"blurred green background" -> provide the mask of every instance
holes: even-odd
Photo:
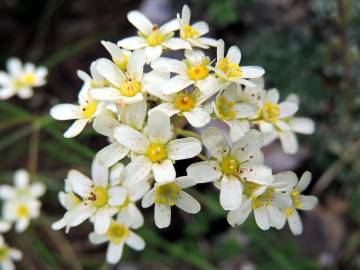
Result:
[[[291,270],[320,269],[360,269],[360,116],[360,64],[359,60],[360,30],[360,1],[354,0],[202,0],[194,1],[146,0],[142,1],[122,0],[115,1],[77,0],[1,0],[0,5],[0,64],[3,69],[7,58],[13,56],[47,66],[50,72],[47,86],[37,90],[32,100],[21,101],[15,98],[9,101],[0,101],[0,182],[11,182],[13,170],[27,167],[36,179],[45,182],[49,190],[43,200],[43,215],[22,235],[11,234],[8,242],[24,251],[25,257],[18,265],[19,269],[176,269],[230,270],[277,269]],[[301,115],[313,118],[318,126],[315,135],[301,138],[301,151],[295,156],[284,155],[277,143],[265,149],[267,163],[276,171],[291,169],[300,174],[307,169],[313,173],[313,184],[306,192],[319,196],[320,204],[315,210],[302,215],[305,228],[303,235],[294,238],[288,230],[264,232],[257,228],[251,217],[241,228],[232,229],[226,222],[226,214],[218,204],[218,194],[211,185],[203,185],[190,191],[202,204],[202,211],[196,216],[175,212],[171,226],[164,230],[155,229],[151,210],[145,210],[146,224],[138,233],[148,242],[144,252],[136,252],[126,249],[121,263],[115,267],[105,265],[105,246],[92,246],[86,238],[92,227],[87,223],[71,230],[68,235],[50,230],[50,224],[65,212],[57,201],[57,194],[63,187],[63,179],[71,167],[88,173],[94,153],[107,144],[105,137],[97,136],[90,127],[77,139],[64,139],[62,134],[68,124],[55,122],[47,115],[50,107],[57,103],[74,102],[82,83],[76,76],[76,69],[88,70],[89,64],[97,58],[109,56],[98,41],[103,39],[115,42],[136,32],[127,21],[126,14],[130,9],[139,9],[159,24],[174,17],[184,4],[189,4],[193,13],[193,20],[206,20],[211,26],[210,36],[224,39],[227,44],[238,45],[242,52],[244,65],[251,64],[262,66],[266,71],[267,87],[277,87],[284,98],[290,93],[297,93],[301,98]],[[178,168],[180,173],[189,163],[179,161]]]

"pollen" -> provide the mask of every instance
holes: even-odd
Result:
[[[106,188],[100,187],[93,187],[88,198],[88,200],[92,202],[92,203],[95,207],[100,208],[106,206],[108,202],[108,191]]]
[[[229,101],[223,96],[219,96],[221,97],[217,98],[215,103],[218,114],[220,119],[225,120],[230,120],[235,119],[236,115],[236,113],[234,109],[235,103],[234,101]]]
[[[89,118],[93,116],[93,115],[96,111],[97,107],[97,102],[95,101],[90,101],[92,102],[87,102],[87,104],[86,105],[82,107],[82,114],[85,118]]]
[[[231,62],[226,57],[222,59],[217,63],[217,68],[221,70],[228,78],[234,78],[241,77],[243,74],[242,70],[241,70],[239,65]]]
[[[129,234],[129,229],[124,225],[116,222],[112,222],[109,229],[106,234],[109,240],[114,243],[117,244],[118,244],[124,241],[128,238]]]
[[[248,181],[244,181],[243,184],[244,189],[243,193],[249,198],[253,198],[254,194],[254,193],[257,189],[261,187],[261,185],[253,182]]]
[[[32,73],[26,73],[28,74],[24,74],[21,78],[21,82],[25,85],[27,85],[31,86],[35,84],[36,80],[36,75]]]
[[[127,78],[122,84],[119,89],[120,93],[124,96],[128,97],[132,97],[139,93],[141,90],[141,83],[131,78]]]
[[[199,31],[198,31],[192,27],[193,26],[187,24],[182,27],[182,32],[181,30],[180,36],[182,39],[186,39],[195,38],[199,36]]]
[[[113,62],[123,71],[126,71],[127,69],[128,59],[128,55],[123,55],[125,56],[121,59],[117,58],[112,58]]]
[[[16,212],[16,216],[19,218],[25,218],[29,216],[29,210],[27,206],[23,204],[21,204],[17,207]]]
[[[231,156],[227,156],[229,157],[225,157],[221,162],[221,166],[222,172],[226,175],[235,175],[237,174],[237,170],[239,166],[239,162],[233,157]]]
[[[291,216],[294,212],[294,209],[292,207],[288,207],[288,208],[283,209],[284,213],[286,216],[287,217]]]
[[[195,96],[190,93],[178,93],[174,100],[174,105],[177,109],[181,111],[181,112],[188,111],[192,110],[196,105],[196,100]]]
[[[192,66],[188,67],[187,72],[188,77],[192,80],[196,80],[194,81],[205,79],[208,75],[209,71],[206,65],[200,64],[201,65]]]
[[[290,193],[290,194],[293,204],[295,207],[296,208],[301,208],[301,205],[300,192],[296,190],[295,190]]]
[[[271,204],[273,197],[274,189],[270,188],[268,188],[263,194],[258,197],[254,199],[253,198],[252,205],[252,209],[255,209],[263,206],[267,206],[271,205]]]
[[[146,152],[146,156],[153,162],[160,162],[164,160],[167,156],[167,154],[166,147],[162,144],[157,143],[153,143],[152,145],[151,143]]]
[[[156,26],[154,26],[152,32],[146,37],[147,41],[150,46],[155,46],[159,45],[164,42],[165,38],[165,36],[158,30]]]
[[[266,101],[263,106],[262,111],[262,113],[263,119],[271,123],[276,123],[278,119],[279,115],[279,108],[278,104],[274,104],[268,101]]]
[[[175,204],[175,203],[181,191],[181,188],[175,183],[168,183],[166,184],[160,185],[156,187],[155,192],[155,204],[164,204],[170,206],[176,205]]]

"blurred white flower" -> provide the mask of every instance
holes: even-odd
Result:
[[[130,50],[135,50],[144,48],[148,64],[149,63],[159,57],[162,53],[164,49],[176,50],[185,49],[191,50],[191,45],[187,42],[179,38],[174,38],[173,36],[175,31],[179,29],[179,22],[175,19],[172,20],[159,27],[151,22],[145,15],[138,11],[130,11],[127,16],[129,22],[135,26],[138,30],[138,36],[129,37],[121,40],[117,43],[120,47]]]
[[[3,236],[0,235],[0,268],[3,270],[14,270],[15,268],[14,261],[19,261],[22,257],[22,253],[20,250],[13,248],[9,247],[5,242]]]
[[[201,207],[197,200],[187,193],[182,190],[192,186],[196,185],[196,180],[190,177],[185,176],[173,179],[169,182],[163,183],[155,183],[154,188],[149,191],[144,197],[142,201],[142,207],[146,208],[151,206],[151,205],[155,204],[154,217],[155,223],[158,228],[164,228],[169,226],[171,221],[171,207],[175,205],[179,208],[188,213],[195,214],[200,211]]]
[[[33,88],[42,86],[46,84],[46,77],[48,73],[47,69],[43,66],[37,67],[32,63],[26,63],[23,65],[19,59],[15,58],[10,58],[6,64],[8,73],[0,70],[0,99],[8,99],[15,95],[22,99],[27,99],[33,97]]]

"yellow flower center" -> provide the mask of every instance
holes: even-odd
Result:
[[[109,86],[109,82],[106,80],[104,79],[100,81],[94,80],[91,81],[91,87],[93,88],[97,88]]]
[[[262,115],[264,119],[265,120],[271,123],[276,123],[278,119],[279,115],[279,108],[278,104],[274,104],[268,101],[266,101],[263,106],[262,111]]]
[[[206,65],[200,64],[199,65],[193,66],[188,67],[187,72],[187,74],[191,80],[200,80],[205,79],[208,75],[209,71]]]
[[[3,261],[8,258],[9,252],[9,248],[7,246],[4,246],[0,247],[0,261]]]
[[[24,204],[21,204],[17,207],[16,212],[16,216],[19,218],[25,218],[29,216],[29,211],[28,207]]]
[[[182,27],[182,32],[181,30],[180,36],[182,39],[186,39],[195,38],[199,36],[199,32],[190,25],[187,24]]]
[[[283,209],[284,213],[286,216],[287,217],[291,216],[294,212],[294,209],[292,207],[288,207],[288,208]]]
[[[121,59],[117,58],[112,58],[113,62],[123,71],[126,71],[128,62],[128,55],[123,55],[125,56]]]
[[[88,102],[85,106],[82,107],[82,113],[83,117],[88,118],[92,117],[95,112],[96,112],[97,106],[97,101],[90,101],[92,102]]]
[[[155,192],[155,204],[164,204],[169,206],[173,206],[181,191],[181,188],[175,183],[168,183],[166,184],[160,185],[156,187]]]
[[[295,207],[296,208],[301,208],[301,205],[300,192],[296,190],[295,190],[290,193],[293,204]]]
[[[131,202],[131,201],[128,196],[127,196],[125,200],[122,204],[118,206],[119,211],[121,211],[128,207],[128,206]]]
[[[182,112],[192,110],[196,105],[196,100],[195,96],[190,93],[181,93],[181,92],[177,94],[174,100],[174,104],[176,108]]]
[[[167,153],[166,148],[163,144],[155,143],[151,143],[146,152],[146,156],[153,162],[160,162],[164,160],[167,156]]]
[[[234,78],[241,77],[243,74],[242,70],[241,70],[239,65],[231,62],[225,57],[226,58],[222,58],[217,64],[217,68],[221,70],[228,78]]]
[[[221,96],[217,98],[215,103],[217,110],[218,115],[220,119],[225,120],[230,120],[235,119],[236,115],[236,113],[234,109],[235,103],[234,101],[229,101],[223,96]]]
[[[108,202],[108,190],[107,188],[99,187],[93,187],[88,198],[88,200],[92,202],[92,203],[95,207],[100,208],[106,206]]]
[[[124,96],[128,97],[132,97],[134,96],[141,91],[141,83],[131,78],[127,78],[122,84],[119,89],[120,93]]]
[[[244,189],[243,193],[249,198],[253,198],[254,194],[255,191],[261,187],[261,185],[253,182],[247,181],[243,181],[243,185]]]
[[[128,238],[129,234],[129,229],[125,226],[122,224],[116,222],[112,222],[109,229],[106,234],[109,240],[114,243],[117,244],[118,244],[124,241]]]
[[[24,85],[30,85],[30,86],[35,84],[36,80],[36,75],[32,73],[27,73],[22,76],[21,80]]]
[[[151,33],[147,36],[147,41],[150,46],[155,46],[159,45],[164,42],[165,38],[165,36],[156,28],[158,27],[153,27],[153,29]]]
[[[223,173],[227,175],[237,175],[237,170],[239,166],[239,162],[234,158],[231,156],[226,156],[221,162],[221,168]]]
[[[255,209],[264,206],[269,206],[271,203],[273,197],[274,189],[270,188],[268,188],[263,194],[258,197],[253,199],[252,204],[252,209]]]

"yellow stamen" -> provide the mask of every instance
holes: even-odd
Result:
[[[127,78],[122,84],[119,89],[120,93],[124,96],[128,97],[132,97],[139,93],[141,90],[141,83],[136,80],[131,78]]]
[[[253,182],[247,181],[243,181],[243,185],[244,189],[243,193],[249,198],[253,198],[254,196],[254,192],[261,187],[261,185]]]
[[[112,222],[109,229],[106,234],[109,240],[114,243],[117,244],[118,244],[124,241],[128,238],[129,234],[129,229],[124,225],[116,222]]]
[[[276,123],[278,119],[279,115],[279,108],[278,104],[275,104],[268,101],[266,101],[263,106],[262,111],[262,116],[264,120],[269,122],[272,123]]]
[[[159,45],[164,42],[165,38],[165,36],[156,28],[158,27],[154,27],[152,31],[147,37],[147,41],[150,46],[155,46]]]
[[[228,78],[234,78],[241,77],[243,74],[242,70],[241,70],[239,65],[231,62],[225,57],[226,58],[222,58],[217,64],[217,68],[221,70]]]
[[[283,209],[284,213],[286,216],[287,217],[291,216],[294,212],[294,209],[292,207],[288,207],[288,208]]]
[[[89,118],[93,116],[93,115],[96,111],[97,107],[97,102],[95,101],[90,101],[92,102],[88,102],[85,106],[82,107],[82,114],[85,118]]]
[[[263,194],[258,197],[253,199],[252,204],[252,208],[255,209],[263,206],[267,206],[271,205],[272,200],[273,196],[274,190],[273,188],[268,188]]]
[[[21,80],[24,85],[28,85],[31,86],[35,84],[36,80],[36,75],[32,73],[27,73],[22,76]]]
[[[162,144],[157,143],[153,143],[152,145],[151,143],[146,152],[146,156],[152,161],[155,162],[160,162],[164,160],[167,156],[167,154],[166,147]]]
[[[125,56],[121,59],[117,58],[112,58],[113,62],[123,71],[126,71],[127,69],[128,59],[128,55],[123,55]]]
[[[227,175],[237,175],[237,170],[239,166],[239,162],[234,158],[231,156],[226,156],[221,162],[221,168],[223,173]]]
[[[182,39],[186,39],[195,38],[199,36],[199,32],[190,25],[186,24],[188,25],[184,25],[181,30],[183,30],[180,32],[180,36]]]
[[[180,193],[181,189],[176,183],[168,183],[166,184],[160,185],[156,187],[155,192],[155,204],[164,204],[169,206],[173,206]]]
[[[17,207],[16,212],[16,216],[19,218],[25,218],[29,216],[29,211],[28,207],[24,204],[21,204]]]
[[[236,115],[236,113],[234,109],[235,103],[234,101],[229,101],[223,96],[221,96],[217,98],[215,104],[219,118],[223,120],[231,120],[235,119]]]
[[[106,206],[108,202],[108,190],[107,188],[99,187],[93,187],[88,198],[88,200],[92,202],[92,203],[95,207],[100,208]]]
[[[290,195],[291,195],[291,197],[293,204],[295,207],[296,208],[300,208],[302,207],[301,202],[300,196],[300,192],[296,190],[292,191]]]
[[[181,93],[181,92],[177,94],[174,100],[174,104],[176,108],[182,112],[192,110],[196,105],[196,97],[191,93]]]

